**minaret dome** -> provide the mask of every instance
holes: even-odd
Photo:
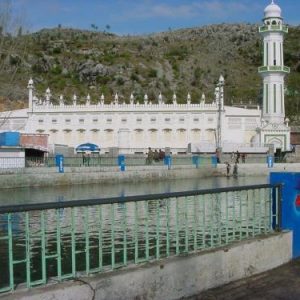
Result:
[[[281,9],[278,5],[274,3],[274,1],[272,1],[272,3],[267,6],[264,11],[264,14],[265,18],[269,18],[273,17],[277,18],[281,18]]]

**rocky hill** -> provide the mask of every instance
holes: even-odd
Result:
[[[185,101],[187,92],[191,93],[193,102],[199,101],[203,91],[210,100],[213,95],[214,85],[222,72],[226,80],[225,95],[227,104],[251,103],[258,105],[261,101],[261,81],[256,68],[261,65],[262,57],[261,39],[258,33],[258,25],[248,24],[222,24],[164,32],[142,36],[118,36],[111,33],[60,28],[42,30],[36,33],[14,37],[8,36],[0,36],[0,110],[24,107],[27,103],[27,82],[30,77],[34,78],[36,91],[40,96],[44,94],[47,87],[51,88],[52,97],[57,100],[60,94],[64,94],[66,101],[71,101],[71,97],[75,92],[83,102],[89,92],[93,101],[97,102],[102,92],[106,97],[106,101],[111,102],[113,93],[118,92],[120,99],[127,102],[132,91],[141,103],[146,92],[151,100],[157,99],[160,90],[165,97],[166,102],[171,101],[174,90],[179,103]],[[291,67],[292,72],[287,79],[286,101],[287,107],[287,114],[295,123],[300,107],[300,35],[300,27],[291,27],[285,43],[285,64]]]

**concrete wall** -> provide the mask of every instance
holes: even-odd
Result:
[[[28,291],[20,290],[0,297],[1,300],[41,300],[54,300],[58,299],[71,300],[112,299],[116,300],[137,299],[155,299],[160,300],[175,299],[195,295],[204,290],[269,270],[290,261],[292,256],[292,232],[284,232],[271,235],[267,237],[246,241],[227,247],[183,257],[176,257],[131,268],[127,270],[121,270],[82,279],[81,281],[73,281],[36,288]]]
[[[195,166],[172,166],[172,170],[168,170],[166,166],[141,166],[127,167],[125,172],[121,172],[118,167],[82,167],[76,168],[66,167],[63,174],[58,173],[58,168],[43,168],[43,167],[19,169],[0,169],[0,184],[1,188],[12,188],[34,186],[68,185],[75,184],[105,183],[132,182],[148,181],[187,178],[200,178],[216,176],[226,176],[226,164],[219,164],[216,168],[208,166],[202,166],[197,169]],[[275,164],[273,168],[268,168],[266,164],[238,164],[238,176],[268,176],[270,172],[283,171],[290,171],[294,172],[300,170],[300,164],[290,164]]]
[[[112,167],[108,168],[96,167],[65,168],[65,173],[61,174],[57,172],[57,168],[38,168],[26,169],[19,172],[11,171],[4,171],[0,176],[0,187],[11,188],[33,186],[69,185],[74,184],[86,184],[102,182],[103,183],[107,182],[111,183],[124,182],[134,182],[158,180],[165,179],[188,178],[214,176],[219,176],[219,171],[215,168],[209,167],[201,169],[196,169],[195,167],[187,166],[179,167],[169,170],[165,167],[158,166],[149,168],[145,167],[128,167],[125,172],[121,172],[118,167]]]

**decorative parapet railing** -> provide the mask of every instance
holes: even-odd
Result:
[[[262,66],[258,68],[258,72],[260,73],[269,72],[279,72],[290,73],[290,68],[285,66]]]
[[[217,104],[215,103],[208,104],[204,103],[196,104],[103,104],[99,103],[97,104],[77,105],[69,104],[64,104],[56,105],[51,103],[47,104],[46,103],[38,104],[34,103],[33,108],[35,112],[54,111],[56,112],[59,111],[75,112],[82,111],[92,111],[115,112],[142,111],[183,111],[206,110],[217,110],[218,108]]]
[[[0,292],[8,292],[16,289],[17,285],[24,285],[28,288],[38,285],[43,285],[52,280],[58,281],[126,267],[130,265],[154,261],[182,254],[186,254],[219,247],[261,235],[267,235],[279,227],[281,216],[281,185],[266,185],[261,185],[150,195],[103,199],[92,199],[73,201],[34,204],[0,207],[0,247],[1,251],[0,262],[1,269],[0,280]]]
[[[262,33],[266,32],[275,31],[281,32],[288,33],[288,26],[286,25],[282,25],[282,24],[280,25],[268,25],[260,26],[259,28],[259,32]]]

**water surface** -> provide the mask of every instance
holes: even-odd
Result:
[[[139,195],[174,192],[215,188],[236,186],[268,183],[268,179],[265,175],[258,177],[240,177],[236,178],[230,177],[221,177],[199,178],[155,181],[132,183],[113,183],[115,184],[100,183],[83,185],[61,186],[37,187],[33,187],[10,189],[0,189],[0,205],[4,205],[19,204],[49,202],[90,199],[125,196]]]

